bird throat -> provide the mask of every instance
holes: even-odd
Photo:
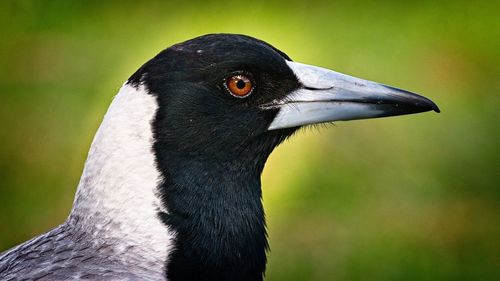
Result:
[[[215,161],[211,159],[192,159],[170,155],[169,165],[165,167],[159,164],[165,179],[159,190],[164,195],[163,199],[167,212],[160,212],[161,219],[174,233],[173,249],[167,260],[166,269],[167,279],[172,281],[183,280],[253,280],[262,280],[265,269],[267,244],[264,214],[261,198],[260,168],[248,168],[248,163],[242,163],[241,158],[233,161]]]
[[[157,166],[164,179],[159,189],[166,212],[159,213],[162,220],[174,234],[172,249],[167,260],[166,269],[167,279],[171,281],[184,280],[199,281],[218,280],[263,280],[266,263],[267,238],[264,214],[261,198],[262,194],[260,178],[265,163],[270,153],[286,136],[278,134],[273,134],[256,138],[237,153],[228,154],[222,147],[219,155],[207,155],[202,153],[195,155],[173,151],[169,143],[160,139],[155,144],[154,149],[157,160]]]

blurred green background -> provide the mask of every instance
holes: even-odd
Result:
[[[136,1],[0,1],[0,192],[0,252],[63,222],[69,211],[90,142],[113,96],[125,80],[143,63],[167,46],[205,33],[226,32],[247,34],[267,41],[301,62],[317,65],[421,93],[433,99],[443,109],[441,114],[429,113],[392,118],[337,123],[320,130],[305,130],[277,149],[269,160],[263,176],[264,197],[271,243],[267,280],[498,280],[500,273],[500,28],[499,1],[422,1],[416,2],[328,1],[315,3],[308,1],[152,2]]]

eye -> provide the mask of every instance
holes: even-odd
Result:
[[[228,89],[233,96],[240,98],[244,98],[251,94],[251,93],[253,89],[253,84],[251,80],[248,76],[241,74],[237,75],[235,75],[227,79],[226,84],[227,89]]]

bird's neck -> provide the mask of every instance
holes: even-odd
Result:
[[[154,97],[146,92],[143,87],[135,87],[125,84],[113,100],[93,141],[78,188],[71,214],[67,222],[76,231],[90,235],[90,240],[105,243],[119,247],[126,247],[128,252],[135,251],[139,257],[151,262],[163,265],[167,257],[171,234],[159,218],[158,212],[163,208],[157,192],[161,176],[156,166],[154,154],[152,150],[153,138],[151,123],[156,113],[157,105]]]
[[[218,161],[211,159],[177,159],[171,155],[168,167],[164,170],[165,180],[161,188],[168,211],[162,214],[162,219],[176,234],[174,241],[174,250],[170,253],[167,265],[167,278],[172,281],[183,280],[235,280],[248,281],[262,280],[265,269],[267,244],[263,206],[261,200],[260,169],[248,165],[246,156],[230,161]]]

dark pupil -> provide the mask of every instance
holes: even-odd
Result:
[[[242,89],[245,88],[246,84],[243,80],[238,80],[236,83],[236,85],[238,89]]]

